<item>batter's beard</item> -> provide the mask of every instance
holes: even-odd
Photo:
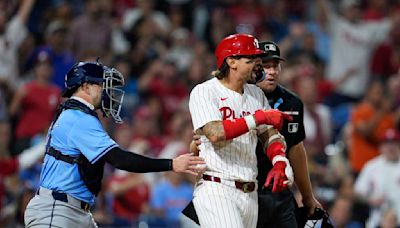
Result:
[[[247,82],[249,84],[256,84],[256,78],[253,74]]]
[[[248,77],[247,83],[252,84],[256,84],[257,82],[257,76],[254,70],[251,72],[251,74],[249,78]]]

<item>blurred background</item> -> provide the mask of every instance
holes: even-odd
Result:
[[[153,0],[0,0],[0,227],[23,227],[23,215],[26,204],[37,189],[42,160],[38,160],[28,167],[19,167],[16,158],[45,139],[45,135],[57,106],[62,100],[60,94],[64,87],[64,74],[77,61],[95,61],[99,56],[102,63],[113,66],[124,75],[126,82],[122,115],[125,123],[116,126],[111,119],[102,119],[104,127],[123,148],[152,157],[171,158],[187,152],[192,138],[192,127],[188,106],[188,96],[193,86],[210,78],[210,72],[216,68],[214,48],[221,39],[233,33],[246,33],[254,35],[261,41],[272,40],[280,46],[281,54],[287,61],[282,63],[281,83],[298,94],[304,103],[305,114],[304,120],[309,169],[315,195],[329,212],[336,227],[398,227],[400,219],[400,141],[398,136],[400,113],[400,0]],[[106,166],[102,191],[92,212],[100,227],[193,227],[182,218],[181,211],[192,198],[194,178],[179,174],[141,174],[129,173]],[[301,196],[296,194],[300,203]]]

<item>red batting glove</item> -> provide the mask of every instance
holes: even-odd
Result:
[[[268,187],[271,183],[273,180],[273,185],[272,192],[274,193],[281,192],[287,188],[288,186],[288,178],[286,175],[285,171],[286,167],[286,163],[282,161],[279,161],[275,163],[275,164],[268,174],[267,177],[264,187]]]
[[[254,115],[254,117],[257,123],[257,125],[263,124],[272,125],[275,129],[280,130],[282,129],[283,124],[284,120],[292,121],[293,117],[276,109],[272,109],[268,110],[257,110]]]
[[[272,192],[281,192],[289,186],[293,184],[294,178],[293,171],[289,161],[286,157],[285,152],[285,147],[282,141],[275,141],[270,144],[266,150],[266,154],[269,159],[272,163],[273,167],[269,173],[268,173],[266,181],[264,187],[270,186],[271,181],[273,181],[273,185]]]

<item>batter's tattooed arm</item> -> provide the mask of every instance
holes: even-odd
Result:
[[[285,144],[285,142],[284,138],[277,130],[273,128],[269,128],[268,130],[258,136],[258,137],[260,141],[264,147],[264,151],[268,146],[270,144],[276,141],[280,141]]]
[[[213,143],[224,141],[226,139],[225,136],[225,132],[222,121],[214,121],[207,123],[202,129],[204,135]]]

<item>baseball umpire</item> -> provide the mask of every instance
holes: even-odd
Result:
[[[121,149],[109,136],[103,128],[95,110],[100,109],[104,115],[112,118],[117,122],[122,122],[119,114],[124,93],[120,88],[124,85],[123,76],[116,70],[103,65],[97,62],[79,62],[70,69],[65,78],[65,90],[62,96],[70,98],[60,106],[48,132],[48,138],[45,157],[40,179],[40,187],[35,196],[29,203],[25,212],[25,227],[97,227],[95,222],[90,212],[90,207],[94,204],[94,200],[100,191],[103,174],[103,169],[106,162],[117,168],[132,172],[154,172],[171,171],[196,174],[196,164],[205,164],[201,158],[187,154],[182,155],[174,159],[154,159],[143,156]]]
[[[301,192],[303,205],[309,208],[308,214],[312,215],[316,208],[322,208],[321,204],[314,197],[308,171],[306,153],[303,143],[305,136],[303,121],[303,104],[298,96],[279,84],[279,77],[281,70],[281,66],[280,62],[285,60],[280,57],[280,49],[273,41],[259,42],[259,47],[267,53],[262,59],[262,65],[266,75],[264,80],[257,84],[264,92],[272,108],[287,112],[293,117],[293,121],[289,122],[285,121],[283,127],[280,132],[285,138],[287,147],[286,154],[293,168],[296,185]],[[285,227],[290,228],[297,227],[295,212],[296,204],[292,192],[288,189],[278,193],[274,193],[270,188],[258,188],[259,212],[257,227]],[[260,186],[263,186],[267,173],[271,170],[272,165],[264,154],[261,143],[259,143],[256,151],[258,163],[258,175],[257,179]]]

